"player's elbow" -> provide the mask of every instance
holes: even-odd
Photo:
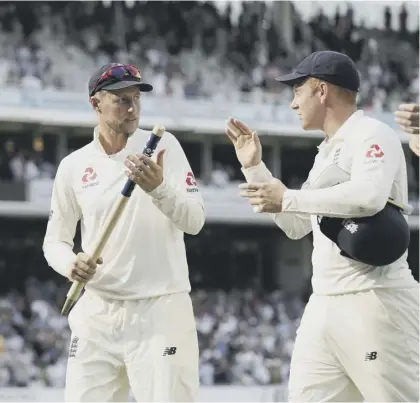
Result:
[[[299,240],[305,237],[306,234],[297,232],[285,232],[286,235],[289,239],[294,240]]]
[[[203,207],[202,208],[201,204],[197,210],[197,213],[193,215],[193,219],[192,219],[189,224],[187,229],[186,227],[185,232],[190,235],[195,235],[199,234],[203,227],[205,222],[205,215]]]

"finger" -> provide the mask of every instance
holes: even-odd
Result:
[[[409,146],[412,151],[418,156],[419,156],[420,152],[420,146],[419,139],[416,135],[416,137],[412,137],[412,138],[409,143]]]
[[[95,263],[90,257],[87,262],[86,261],[88,268],[96,269],[97,265],[96,261]]]
[[[234,124],[229,121],[228,122],[227,127],[236,138],[237,138],[243,134],[240,129],[239,129],[233,125]]]
[[[149,178],[149,174],[144,172],[145,171],[137,171],[136,173],[128,171],[125,171],[125,175],[134,182],[138,185],[143,188],[144,185],[148,182]]]
[[[262,211],[263,206],[262,205],[258,205],[253,207],[253,212],[256,213],[261,213]]]
[[[91,279],[92,277],[92,275],[79,268],[75,268],[77,269],[73,272],[74,274],[75,275],[82,279],[82,281],[87,281]]]
[[[158,152],[156,161],[157,165],[161,168],[163,168],[163,164],[164,158],[166,151],[166,149],[163,149]]]
[[[260,191],[246,190],[248,191],[244,191],[240,192],[240,196],[246,198],[252,198],[261,197],[261,195]]]
[[[125,159],[124,164],[128,169],[132,170],[136,169],[136,165],[132,162],[128,160],[126,160]]]
[[[410,120],[405,118],[398,117],[400,118],[395,118],[395,120],[399,125],[404,126],[412,126],[413,124],[414,123]]]
[[[97,260],[97,264],[103,264],[103,258],[99,257]]]
[[[262,183],[243,183],[245,184],[240,184],[239,187],[242,190],[258,191],[264,187],[264,184]]]
[[[142,178],[140,176],[136,176],[133,172],[129,171],[125,171],[125,175],[130,179],[137,184],[140,184],[142,182]]]
[[[156,177],[156,173],[151,170],[153,169],[148,168],[148,169],[141,171],[137,174],[136,173],[138,179],[142,182],[140,183],[145,183],[150,181],[154,179]]]
[[[259,136],[258,136],[256,131],[253,131],[252,134],[252,140],[253,140],[255,144],[260,144],[260,141]]]
[[[235,145],[237,141],[237,137],[236,136],[232,130],[228,128],[226,128],[225,131],[226,134],[233,144]]]
[[[414,135],[418,135],[419,133],[419,128],[417,127],[413,127],[401,126],[400,124],[400,128],[404,131],[410,134]]]
[[[398,108],[399,111],[418,112],[419,112],[419,104],[400,104]]]
[[[244,136],[247,138],[251,137],[251,132],[248,132],[250,133],[244,131],[239,127],[235,125],[230,121],[228,123],[228,128],[233,132],[237,139],[238,137]]]
[[[82,283],[86,283],[88,280],[85,279],[76,274],[72,274],[71,277],[72,280],[77,281]]]
[[[264,199],[260,197],[256,197],[254,198],[249,198],[248,201],[250,205],[255,206],[259,206],[264,204]]]
[[[157,171],[160,169],[159,165],[151,158],[145,155],[141,154],[137,154],[139,159],[140,163],[141,170],[143,170],[143,166],[145,166],[156,172]]]
[[[419,113],[410,112],[406,111],[397,111],[394,113],[396,117],[404,119],[406,119],[409,121],[418,120],[419,118]]]
[[[138,167],[143,165],[137,155],[139,154],[135,155],[131,155],[127,156],[127,157],[126,161],[130,161],[134,166]]]
[[[75,263],[74,267],[75,269],[79,269],[87,271],[89,269],[89,265],[87,263],[88,259],[85,261],[81,260],[77,260]]]
[[[237,128],[245,135],[250,136],[252,135],[252,131],[251,130],[246,124],[239,120],[235,119],[233,119],[233,125]]]

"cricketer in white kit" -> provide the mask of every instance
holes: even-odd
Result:
[[[130,387],[136,401],[197,401],[199,387],[199,357],[195,320],[189,292],[190,286],[183,234],[198,234],[205,221],[203,203],[190,166],[180,144],[172,134],[165,132],[157,148],[157,161],[139,155],[151,133],[137,128],[140,114],[140,91],[150,91],[153,87],[141,81],[140,71],[133,65],[110,64],[103,67],[92,76],[89,85],[90,101],[99,118],[99,124],[94,130],[92,142],[64,158],[59,166],[54,183],[50,216],[43,247],[46,259],[50,266],[69,279],[86,282],[86,291],[69,314],[69,323],[72,333],[68,362],[65,390],[65,401],[128,401]],[[96,272],[96,264],[89,257],[100,230],[106,221],[128,177],[138,183],[101,256],[102,262]],[[78,220],[81,224],[83,254],[74,255],[73,242]]]
[[[289,75],[278,80],[293,87],[294,97],[291,107],[299,114],[304,130],[322,130],[326,134],[307,180],[300,191],[287,189],[282,182],[274,178],[261,160],[261,145],[256,133],[240,121],[231,118],[225,131],[233,143],[248,184],[242,185],[241,196],[246,197],[257,212],[268,212],[289,238],[299,239],[313,231],[313,293],[307,305],[298,330],[292,358],[289,382],[289,400],[313,402],[336,401],[419,401],[419,286],[412,276],[406,260],[407,252],[400,258],[387,266],[374,267],[343,256],[337,246],[319,230],[318,216],[350,218],[372,216],[382,210],[390,197],[402,205],[407,203],[407,182],[406,163],[400,140],[394,131],[384,123],[366,116],[356,108],[356,96],[359,85],[359,75],[351,59],[340,53],[326,51],[311,54]],[[324,180],[325,172],[335,172],[349,176],[347,181],[338,174]]]

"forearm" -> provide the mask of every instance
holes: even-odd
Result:
[[[288,238],[296,240],[302,238],[308,234],[312,231],[312,226],[310,218],[310,215],[306,214],[288,213],[278,213],[276,214],[271,214],[272,217],[277,226],[285,233]]]
[[[46,239],[43,245],[43,250],[45,258],[49,266],[53,268],[57,272],[67,278],[69,270],[70,264],[76,259],[76,255],[73,251],[73,247],[66,242],[54,241]]]
[[[256,182],[260,182],[264,183],[268,182],[273,179],[273,177],[271,173],[262,160],[261,163],[258,165],[248,168],[241,168],[243,174],[248,183]]]
[[[375,183],[361,180],[359,181],[350,181],[328,188],[323,189],[287,190],[284,195],[283,200],[283,211],[289,213],[303,213],[305,214],[347,218],[371,216],[382,210],[384,208],[389,196],[389,190],[380,183]]]
[[[164,182],[149,194],[152,198],[154,205],[159,208],[161,212],[171,220],[177,228],[188,234],[194,235],[198,234],[204,225],[205,219],[204,209],[202,203],[198,200],[193,198],[189,198],[186,194],[173,188],[168,183]]]

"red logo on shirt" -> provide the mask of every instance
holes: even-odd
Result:
[[[379,145],[375,144],[373,144],[369,147],[369,151],[366,153],[366,157],[369,158],[382,158],[384,155],[384,153]]]
[[[97,178],[97,174],[96,173],[93,169],[93,168],[90,167],[85,169],[85,172],[82,178],[82,182],[87,183],[91,181],[93,181]]]
[[[197,186],[197,184],[194,176],[192,172],[188,172],[187,174],[186,181],[187,185],[191,187],[193,187]]]

